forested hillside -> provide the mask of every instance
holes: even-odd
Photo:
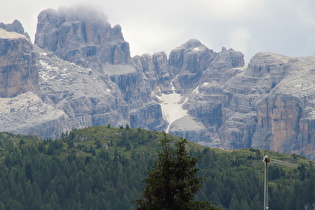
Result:
[[[39,139],[33,136],[24,136],[0,133],[0,209],[76,209],[135,209],[134,200],[140,198],[144,185],[142,180],[147,174],[157,156],[157,151],[161,149],[160,141],[163,137],[163,133],[141,129],[132,129],[128,127],[113,128],[109,126],[92,127],[63,134],[61,138],[54,141]],[[300,156],[284,154],[256,149],[245,149],[233,151],[225,151],[217,149],[212,149],[188,142],[188,149],[191,156],[201,156],[197,166],[200,170],[198,176],[207,178],[201,190],[196,196],[196,200],[213,201],[222,209],[243,209],[263,209],[263,164],[262,157],[266,154],[272,158],[297,163],[299,167],[278,166],[270,162],[269,167],[269,205],[271,209],[302,209],[309,207],[315,203],[315,173],[312,162]],[[169,136],[167,137],[176,141],[179,137]]]

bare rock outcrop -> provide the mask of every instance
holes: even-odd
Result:
[[[110,80],[109,76],[93,70],[89,68],[85,68],[61,59],[55,55],[37,47],[35,48],[39,55],[39,71],[41,91],[41,97],[43,101],[65,112],[69,118],[72,128],[81,128],[99,125],[105,125],[109,124],[114,125],[123,125],[127,124],[123,116],[128,116],[128,106],[123,100],[123,96],[119,90],[118,86]]]
[[[315,57],[294,58],[272,53],[259,53],[252,58],[248,68],[244,68],[243,72],[230,79],[224,91],[225,95],[223,124],[219,131],[222,147],[234,149],[244,147],[254,147],[268,149],[281,152],[301,154],[314,159],[314,123],[313,106],[315,82],[314,81]]]
[[[5,30],[10,32],[14,32],[24,35],[26,37],[30,40],[30,38],[27,32],[25,32],[23,27],[21,23],[21,22],[17,21],[19,20],[14,20],[13,23],[9,24],[0,23],[0,28],[6,29]]]
[[[315,118],[314,111],[315,85],[314,81],[315,77],[314,71],[315,67],[315,57],[292,58],[287,57],[286,61],[282,67],[285,77],[261,100],[257,103],[257,125],[256,132],[253,137],[253,146],[259,145],[261,147],[280,152],[293,153],[301,154],[314,159],[314,142],[315,136],[314,132],[315,127],[314,122]]]
[[[23,35],[19,34],[15,32],[9,32],[1,28],[0,29],[0,97],[12,97],[24,92],[30,91],[38,93],[39,89],[39,82],[37,65],[36,61],[37,61],[33,47],[32,43]]]
[[[159,52],[152,55],[152,56],[148,54],[145,54],[141,56],[136,56],[132,58],[133,64],[146,83],[149,84],[151,89],[155,92],[170,92],[171,87],[170,82],[175,73],[175,69],[168,65],[168,61],[167,56],[165,52]]]
[[[118,126],[128,124],[132,127],[140,127],[154,129],[165,127],[165,121],[162,116],[159,104],[152,100],[152,91],[149,84],[131,61],[129,50],[129,45],[124,39],[119,25],[112,28],[108,22],[106,16],[94,10],[78,8],[77,9],[45,10],[39,14],[35,43],[41,48],[36,48],[39,54],[40,62],[41,95],[44,101],[62,110],[68,115],[73,127],[78,128],[108,124]]]
[[[117,64],[125,64],[129,63],[130,57],[129,44],[124,39],[121,31],[121,27],[117,25],[112,28],[108,22],[106,16],[101,13],[91,9],[77,7],[74,9],[61,9],[57,11],[50,9],[42,11],[38,16],[38,21],[37,30],[35,38],[35,44],[42,48],[53,52],[58,56],[63,59],[85,67],[91,67],[95,69],[101,70],[104,63]]]
[[[3,131],[10,132],[18,134],[23,134],[27,135],[31,134],[46,138],[50,138],[54,139],[60,137],[61,133],[64,132],[70,131],[71,127],[69,119],[67,115],[62,111],[48,104],[43,102],[37,95],[32,92],[27,92],[17,96],[9,98],[0,98],[0,105],[1,103],[0,112],[0,129],[3,133]]]
[[[177,102],[181,104],[182,109],[187,110],[187,115],[181,116],[170,126],[170,133],[178,134],[182,133],[183,137],[187,138],[193,141],[206,142],[205,144],[213,146],[220,146],[221,143],[218,132],[222,125],[224,107],[222,103],[224,100],[224,93],[225,83],[231,78],[241,72],[240,68],[242,68],[244,62],[242,53],[232,50],[226,50],[225,48],[220,52],[215,52],[207,47],[197,40],[189,40],[189,41],[172,51],[170,55],[169,64],[173,68],[169,70],[177,73],[173,74],[172,82],[175,93],[181,94],[181,99]],[[183,127],[189,118],[190,126]]]
[[[164,118],[168,121],[167,132],[184,137],[192,141],[203,142],[203,144],[217,147],[221,146],[219,131],[223,124],[224,107],[223,102],[225,97],[224,90],[226,82],[237,74],[241,73],[244,63],[243,54],[232,49],[228,50],[224,48],[218,53],[208,48],[198,40],[192,39],[172,51],[168,60],[166,55],[162,52],[151,55],[146,54],[141,56],[137,56],[132,59],[138,72],[142,72],[144,80],[150,84],[151,88],[156,96],[156,101],[160,103]]]
[[[46,138],[50,138],[54,139],[60,136],[62,132],[69,131],[71,127],[68,116],[61,110],[42,101],[38,95],[40,94],[38,64],[38,60],[32,44],[28,38],[21,34],[14,32],[9,32],[1,28],[0,29],[0,105],[0,130],[20,134],[28,134],[37,135]],[[24,31],[15,30],[13,26],[12,26],[15,31],[22,33]]]
[[[183,90],[195,88],[202,76],[204,71],[208,68],[210,64],[213,60],[216,55],[213,51],[209,49],[205,46],[198,40],[192,39],[187,42],[174,50],[170,54],[170,58],[169,62],[170,66],[176,67],[178,71],[174,73],[178,75],[174,82],[177,89],[181,91]]]
[[[165,126],[165,122],[161,113],[161,109],[158,103],[152,100],[150,87],[146,85],[134,67],[122,64],[116,65],[108,64],[104,65],[104,72],[94,71],[90,68],[85,68],[61,59],[55,55],[40,48],[36,47],[40,59],[39,72],[40,77],[41,95],[43,101],[64,111],[67,115],[73,128],[80,128],[110,124],[113,126],[119,126],[128,124],[132,127],[141,127],[149,129],[157,129],[162,130]]]
[[[248,66],[244,66],[243,53],[223,48],[219,53],[214,52],[203,45],[197,40],[191,40],[171,52],[167,65],[163,65],[163,70],[166,80],[171,85],[164,85],[160,82],[151,83],[164,112],[163,116],[167,119],[172,115],[172,119],[169,123],[167,131],[173,134],[208,145],[229,149],[256,147],[288,153],[294,153],[301,154],[314,159],[314,116],[313,112],[314,88],[314,77],[315,61],[314,57],[296,58],[270,53],[259,53],[252,58]],[[156,64],[150,55],[145,55],[136,59],[137,63],[141,63],[146,77],[149,81],[154,78],[158,81]],[[182,109],[177,116],[166,109],[177,109]]]

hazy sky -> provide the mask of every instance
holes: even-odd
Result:
[[[102,10],[108,17],[109,23],[113,26],[117,24],[121,25],[125,40],[129,42],[132,56],[147,53],[152,54],[159,51],[165,51],[168,55],[171,50],[193,38],[198,39],[209,48],[220,52],[222,47],[231,48],[244,52],[247,63],[257,52],[268,51],[293,56],[304,56],[315,55],[315,0],[309,0],[154,0],[34,0],[8,0],[0,7],[0,22],[11,23],[16,19],[20,21],[34,42],[38,12],[48,8],[58,9],[60,7],[68,7],[76,4],[92,6]]]

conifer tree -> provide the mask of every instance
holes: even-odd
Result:
[[[164,133],[164,138],[161,142],[162,146],[162,150],[158,155],[158,160],[155,161],[150,171],[148,171],[148,177],[144,179],[146,185],[143,191],[143,199],[136,200],[139,209],[144,209],[148,210],[153,209],[162,209],[166,210],[183,209],[187,210],[194,209],[218,209],[209,202],[199,202],[194,200],[194,195],[198,192],[201,187],[201,182],[205,179],[195,176],[199,169],[195,167],[195,166],[199,158],[195,157],[189,156],[186,150],[187,139],[182,139],[172,144],[172,141],[166,137]]]

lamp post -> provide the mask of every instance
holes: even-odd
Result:
[[[268,210],[269,209],[268,204],[268,172],[267,163],[270,162],[270,158],[266,157],[268,156],[266,154],[263,158],[264,166],[264,172],[265,170],[264,177],[264,210]]]

